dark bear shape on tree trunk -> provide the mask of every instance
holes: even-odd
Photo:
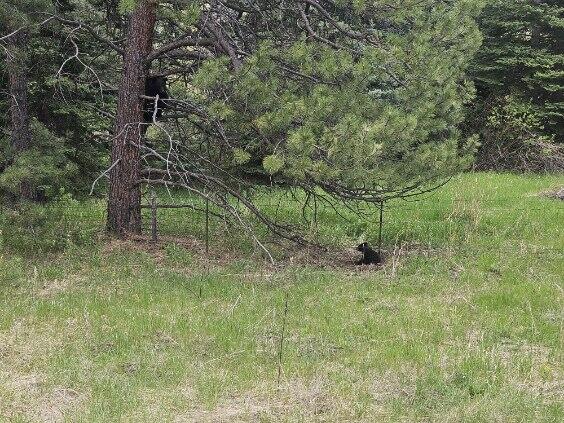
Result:
[[[156,107],[156,114],[155,111],[155,100],[146,99],[144,103],[144,120],[147,124],[153,122],[153,119],[158,120],[162,117],[162,112],[166,105],[166,100],[169,98],[167,88],[167,78],[163,76],[150,76],[146,78],[145,87],[145,96],[152,97],[159,97]]]

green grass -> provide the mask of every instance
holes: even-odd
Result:
[[[93,246],[72,249],[60,256],[25,259],[4,252],[0,257],[0,421],[255,422],[368,422],[425,421],[456,422],[559,422],[563,420],[564,376],[562,349],[564,297],[564,204],[536,194],[564,183],[564,177],[465,174],[421,202],[393,202],[386,212],[385,245],[394,254],[381,271],[361,271],[348,267],[341,270],[299,265],[270,268],[246,248],[224,247],[241,243],[235,229],[226,234],[220,224],[213,223],[212,248],[232,252],[232,260],[206,262],[200,254],[168,241],[153,249],[125,242],[98,243]],[[327,208],[320,215],[318,231],[323,238],[350,247],[360,238],[375,239],[377,225],[354,220],[344,223]],[[163,234],[183,231],[201,238],[203,220],[193,212],[162,211],[161,228]],[[94,228],[103,225],[100,203],[82,205],[81,218]],[[286,292],[289,300],[280,384],[277,388],[277,362]],[[284,202],[282,212],[292,220],[302,213]]]

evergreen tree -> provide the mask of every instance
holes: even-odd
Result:
[[[230,63],[225,59],[209,60],[195,77],[194,86],[206,95],[204,102],[209,113],[224,125],[237,162],[259,162],[272,179],[304,187],[314,192],[317,186],[338,198],[374,202],[392,198],[413,195],[443,180],[468,164],[469,156],[456,149],[460,134],[456,128],[463,115],[463,103],[471,98],[474,89],[464,78],[464,71],[481,38],[472,19],[478,8],[475,2],[461,1],[446,3],[433,1],[421,2],[401,8],[389,8],[385,2],[344,2],[330,9],[335,22],[324,20],[325,11],[306,11],[311,2],[305,2],[295,14],[302,19],[297,27],[266,22],[264,26],[285,27],[284,40],[259,37],[256,50],[245,60],[239,73],[229,73]],[[467,154],[472,147],[471,142],[465,145]]]
[[[12,156],[9,160],[12,167],[19,167],[21,171],[23,167],[18,161],[25,161],[25,157],[30,151],[32,147],[32,138],[29,109],[28,92],[27,56],[25,49],[29,39],[30,23],[28,16],[28,12],[37,6],[42,6],[35,1],[25,1],[18,5],[12,5],[4,2],[0,3],[0,21],[7,31],[2,36],[3,47],[5,56],[10,116],[10,130],[8,136],[8,145],[4,148]],[[31,175],[25,175],[10,186],[11,196],[15,199],[34,200],[37,196],[37,192],[31,181]]]
[[[62,61],[78,68],[70,71],[64,85],[72,93],[72,76],[91,70],[98,74],[103,89],[114,87],[119,66],[121,74],[113,142],[108,228],[117,233],[139,229],[139,183],[178,185],[205,197],[240,221],[242,215],[231,204],[234,197],[274,232],[288,236],[287,228],[271,220],[253,203],[252,188],[260,181],[301,187],[311,195],[343,201],[379,203],[390,198],[414,196],[436,186],[469,163],[474,140],[462,140],[457,128],[463,116],[463,104],[472,98],[473,88],[464,73],[481,39],[474,20],[480,9],[480,0],[407,0],[394,7],[386,0],[351,1],[283,0],[212,1],[88,0],[65,3],[66,9],[52,15],[63,32],[80,48],[80,60]],[[171,95],[162,120],[144,123],[142,109],[149,99],[142,97],[146,75],[168,76]],[[84,112],[87,106],[78,104],[72,112]],[[111,115],[111,102],[101,109]],[[96,44],[107,47],[102,51],[91,48]]]
[[[1,110],[26,111],[25,127],[29,127],[29,136],[26,142],[16,145],[26,145],[26,149],[14,148],[14,135],[18,133],[8,128],[15,119],[7,113],[0,116],[4,133],[0,135],[0,190],[5,198],[17,198],[22,187],[29,186],[35,193],[29,196],[42,200],[52,198],[63,190],[76,194],[87,193],[92,180],[106,162],[107,144],[99,138],[100,134],[108,133],[110,118],[100,110],[113,103],[113,97],[107,95],[109,86],[99,82],[112,72],[107,63],[116,63],[110,54],[98,55],[99,45],[74,28],[62,26],[53,16],[64,16],[72,18],[75,8],[70,1],[28,0],[18,3],[1,0],[0,5],[0,21],[4,23],[0,36],[4,51],[4,60],[0,61],[0,89],[4,94],[0,100],[6,107]],[[25,93],[25,101],[17,100],[9,94],[9,75],[15,72],[20,75],[18,79],[22,81],[20,93]],[[19,33],[26,38],[18,43],[18,55],[8,54]],[[9,73],[6,67],[11,63],[10,58],[18,59]],[[9,107],[11,98],[18,107]]]
[[[525,129],[554,139],[558,142],[564,142],[564,38],[564,8],[560,0],[489,0],[481,15],[479,22],[484,38],[484,42],[475,59],[472,72],[475,78],[479,98],[475,112],[476,119],[473,126],[478,128],[488,115],[495,114],[520,116],[529,122],[531,113],[535,114],[534,123]],[[510,126],[518,122],[512,121]]]
[[[229,197],[235,196],[255,214],[260,214],[250,198],[245,198],[240,188],[253,167],[251,185],[262,172],[265,180],[302,187],[312,195],[323,194],[340,200],[379,203],[390,198],[416,195],[439,184],[451,175],[468,165],[474,141],[461,140],[457,127],[463,116],[463,104],[472,98],[473,88],[463,74],[480,41],[480,36],[473,19],[479,11],[479,2],[466,0],[447,2],[431,0],[405,3],[402,7],[391,7],[384,1],[348,2],[302,1],[245,2],[245,6],[223,2],[179,4],[160,10],[154,48],[147,58],[168,74],[179,77],[172,87],[175,99],[168,102],[178,121],[177,125],[155,124],[149,134],[149,144],[140,145],[148,164],[143,181],[183,186],[206,197],[230,212]],[[171,22],[172,33],[163,30]]]

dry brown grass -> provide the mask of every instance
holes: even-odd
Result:
[[[8,421],[23,417],[32,422],[52,423],[64,421],[66,413],[76,413],[87,396],[73,389],[58,386],[54,387],[44,381],[44,376],[36,373],[23,374],[10,370],[0,370],[0,385],[2,389],[3,396],[10,399],[8,403],[0,405],[0,418],[4,418]]]

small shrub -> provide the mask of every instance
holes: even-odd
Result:
[[[480,120],[485,120],[485,124],[481,130],[481,144],[476,159],[476,170],[483,170],[531,172],[558,172],[564,170],[564,148],[547,137],[542,135],[543,129],[540,118],[534,107],[530,104],[522,102],[509,95],[500,99],[496,99],[486,106]]]
[[[33,196],[36,200],[47,201],[57,198],[62,188],[70,185],[69,181],[78,175],[77,166],[66,157],[71,154],[72,150],[66,147],[63,139],[56,136],[52,133],[42,124],[36,120],[32,120],[31,127],[33,138],[32,147],[23,152],[17,154],[9,148],[4,149],[0,148],[0,167],[2,171],[0,175],[0,195],[20,198],[22,184],[27,185],[34,194]]]

